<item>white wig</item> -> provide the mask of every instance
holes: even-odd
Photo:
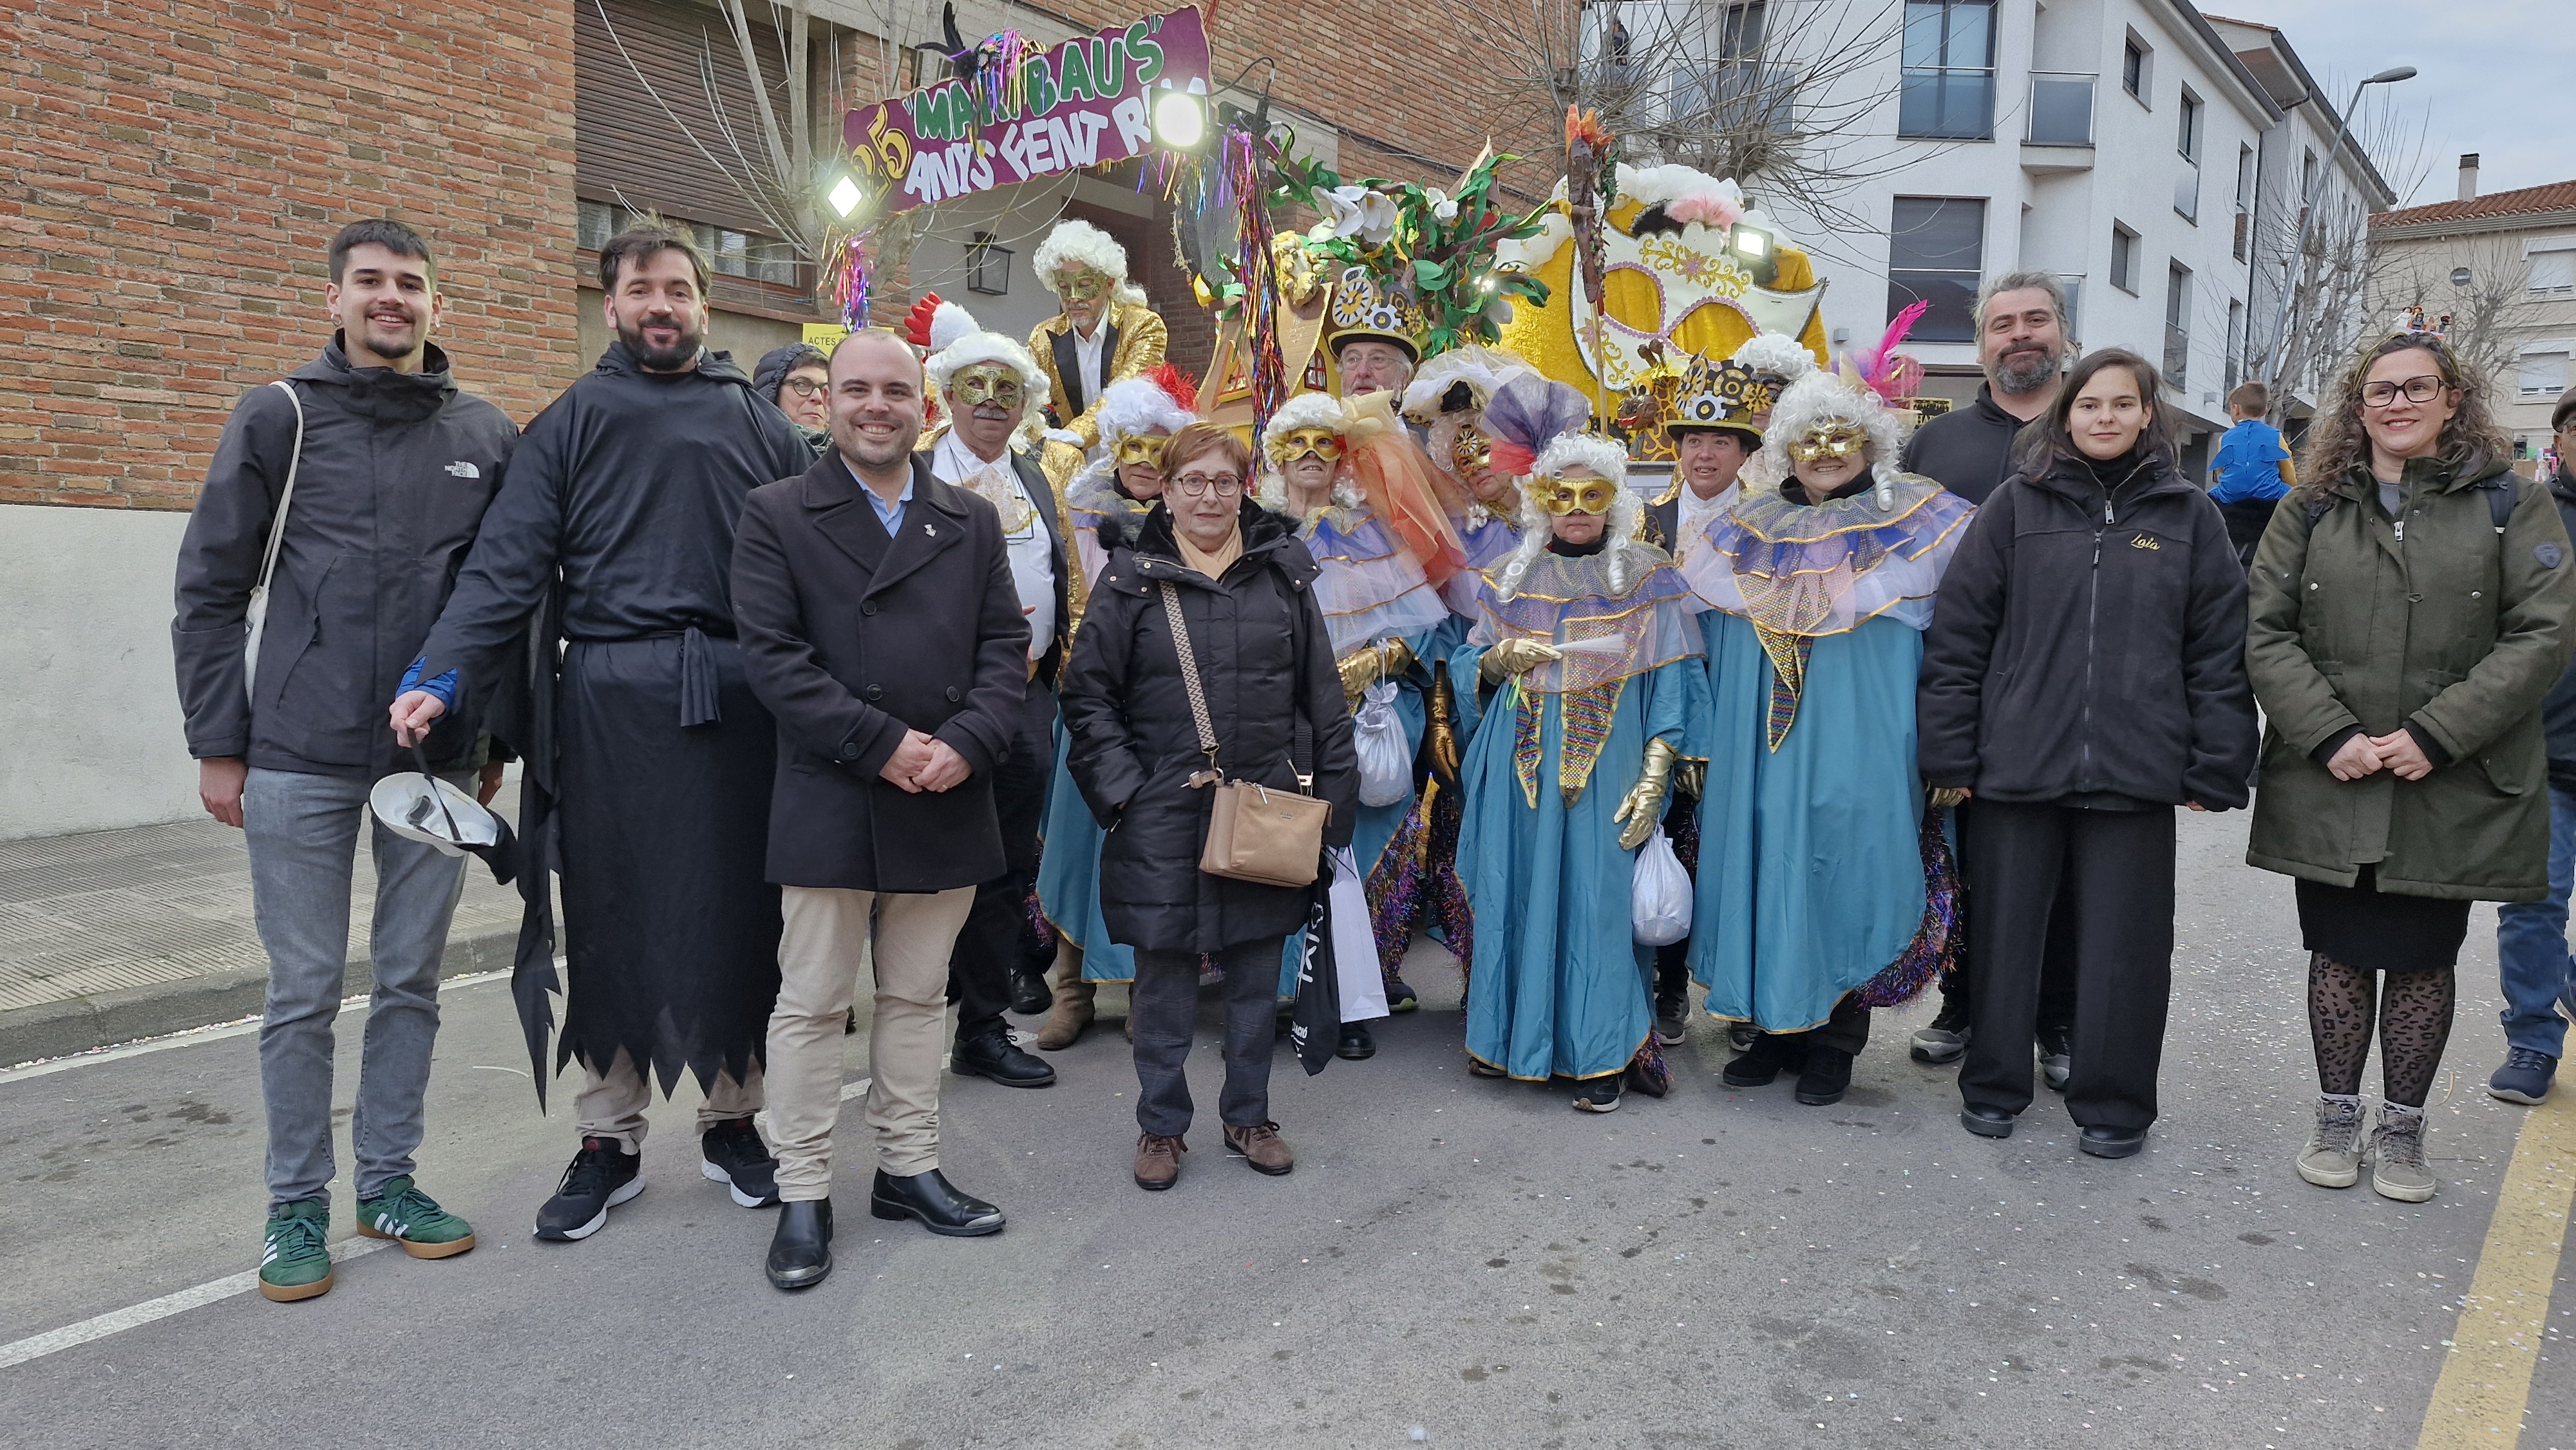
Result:
[[[1834,374],[1816,371],[1783,389],[1765,430],[1763,446],[1744,464],[1741,477],[1748,486],[1777,489],[1795,472],[1787,446],[1820,427],[1840,422],[1859,426],[1867,436],[1863,451],[1883,509],[1890,506],[1894,483],[1901,475],[1899,464],[1900,435],[1896,415],[1865,387],[1856,387]]]
[[[1038,248],[1032,262],[1042,286],[1052,295],[1059,295],[1059,273],[1069,265],[1082,265],[1114,279],[1116,302],[1142,305],[1146,300],[1144,292],[1129,280],[1127,254],[1120,242],[1090,222],[1071,218],[1060,221]]]
[[[1263,429],[1255,463],[1260,477],[1256,501],[1278,513],[1287,511],[1285,478],[1270,460],[1268,445],[1278,436],[1297,429],[1328,429],[1340,434],[1345,424],[1340,402],[1327,393],[1311,392],[1296,395],[1284,402]],[[1331,484],[1331,501],[1340,507],[1357,508],[1362,501],[1345,460],[1336,465]]]
[[[1100,439],[1106,443],[1118,437],[1146,435],[1158,426],[1174,433],[1197,418],[1149,376],[1134,376],[1109,384],[1102,392],[1095,418]]]
[[[1819,369],[1814,357],[1805,345],[1786,333],[1759,333],[1740,346],[1728,360],[1743,365],[1759,376],[1777,377],[1785,382],[1794,382]]]
[[[1662,552],[1635,539],[1643,515],[1643,500],[1628,483],[1626,451],[1613,440],[1571,431],[1551,440],[1535,461],[1532,475],[1564,476],[1566,470],[1584,470],[1618,485],[1606,519],[1603,559],[1612,589],[1622,596],[1666,557]],[[1526,478],[1520,490],[1519,542],[1497,572],[1496,593],[1505,600],[1517,597],[1522,582],[1553,536],[1550,516],[1538,507]]]

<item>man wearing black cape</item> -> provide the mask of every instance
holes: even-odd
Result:
[[[724,354],[705,351],[707,265],[687,232],[647,222],[610,239],[599,257],[606,318],[620,341],[531,424],[452,595],[391,712],[397,734],[408,740],[453,705],[495,689],[511,647],[538,614],[527,801],[520,824],[531,861],[516,986],[539,1082],[576,1058],[587,1075],[576,1109],[582,1145],[537,1221],[539,1238],[583,1239],[638,1191],[652,1072],[667,1094],[685,1065],[707,1093],[699,1118],[705,1172],[746,1208],[776,1204],[775,1162],[755,1129],[766,1024],[778,991],[779,894],[764,878],[775,726],[747,685],[728,594],[736,524],[751,489],[807,470],[813,456],[792,425]],[[543,1062],[551,954],[546,869],[561,872],[570,983],[556,1063]]]

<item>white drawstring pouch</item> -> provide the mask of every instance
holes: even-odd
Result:
[[[1693,909],[1693,884],[1678,859],[1665,832],[1659,828],[1651,834],[1636,855],[1632,878],[1632,921],[1634,941],[1640,945],[1661,946],[1681,941],[1689,934]]]
[[[1366,687],[1354,720],[1360,779],[1358,795],[1360,805],[1376,808],[1394,805],[1412,795],[1414,786],[1411,757],[1402,723],[1393,705],[1397,686],[1383,679]]]

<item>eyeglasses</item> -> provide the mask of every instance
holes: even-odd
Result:
[[[1572,514],[1600,515],[1607,512],[1616,496],[1617,485],[1609,481],[1589,478],[1567,479],[1542,476],[1535,480],[1530,500],[1543,512],[1556,517]]]
[[[2366,408],[2384,408],[2392,405],[2401,392],[2408,401],[2419,403],[2431,401],[2444,387],[2442,379],[2434,375],[2423,375],[2407,379],[2402,383],[2379,381],[2365,383],[2361,390],[2361,401]]]
[[[828,389],[828,383],[798,377],[786,378],[783,385],[786,390],[804,398],[812,398],[824,395]]]
[[[1220,499],[1239,496],[1243,487],[1242,476],[1234,474],[1207,475],[1192,473],[1183,475],[1172,481],[1174,489],[1184,497],[1197,498],[1208,496],[1212,492]]]
[[[1167,438],[1149,435],[1118,435],[1112,450],[1115,462],[1119,467],[1141,465],[1159,469]]]

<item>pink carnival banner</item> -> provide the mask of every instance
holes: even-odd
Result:
[[[1154,103],[1171,90],[1205,98],[1209,91],[1210,52],[1202,15],[1194,6],[1156,15],[1045,47],[1008,31],[978,43],[973,53],[979,63],[970,79],[951,79],[846,114],[844,136],[853,166],[884,190],[883,211],[890,213],[1143,154],[1156,148]]]

